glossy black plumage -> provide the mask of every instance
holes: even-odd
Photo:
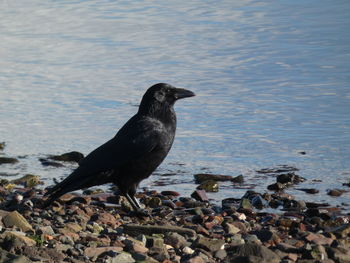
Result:
[[[123,126],[113,138],[93,151],[81,161],[78,168],[64,180],[50,189],[46,194],[48,198],[44,205],[47,206],[62,195],[68,192],[97,185],[108,183],[114,183],[127,198],[135,210],[140,209],[138,202],[134,197],[137,187],[142,180],[150,176],[154,170],[158,167],[167,155],[173,143],[176,129],[176,115],[173,106],[176,100],[183,98],[194,96],[193,92],[183,89],[179,89],[167,84],[159,83],[149,88],[144,95],[141,101],[138,112]]]

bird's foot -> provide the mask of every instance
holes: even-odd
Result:
[[[131,214],[132,216],[143,217],[151,217],[151,215],[149,211],[148,210],[139,208],[139,209],[132,211],[131,210]]]

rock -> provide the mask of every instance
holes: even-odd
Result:
[[[211,174],[195,174],[194,176],[196,183],[200,183],[204,182],[208,180],[221,181],[230,181],[232,180],[232,176],[223,175]]]
[[[99,224],[103,224],[108,225],[114,227],[116,227],[120,225],[120,224],[116,218],[116,217],[111,214],[107,212],[101,212],[103,213],[94,214],[91,218],[92,221],[94,221]]]
[[[183,262],[186,263],[205,263],[205,261],[199,256],[195,256],[191,258]]]
[[[16,255],[8,252],[0,248],[0,262],[13,263],[32,263],[32,261],[28,258],[22,255]]]
[[[19,228],[23,231],[25,232],[28,231],[33,231],[33,229],[32,227],[24,217],[16,211],[13,211],[8,214],[3,218],[3,222],[5,226],[10,228],[11,227],[15,226]]]
[[[233,224],[229,223],[224,223],[223,226],[224,224],[224,228],[226,232],[226,233],[234,235],[235,234],[236,234],[242,230],[240,229]]]
[[[239,176],[234,177],[230,180],[234,183],[243,183],[244,182],[244,178],[243,175],[239,175]]]
[[[277,173],[281,173],[297,171],[300,169],[287,165],[280,165],[274,168],[266,168],[255,171],[258,173],[265,174],[269,174],[269,173],[273,174]]]
[[[300,188],[296,190],[304,191],[306,193],[310,194],[314,194],[319,193],[319,190],[312,188]]]
[[[1,151],[5,149],[6,143],[4,142],[0,142],[0,149]]]
[[[292,172],[291,173],[281,174],[277,176],[276,180],[280,183],[289,185],[299,183],[305,181],[305,178],[303,178],[299,176]]]
[[[36,175],[28,174],[20,178],[10,181],[11,183],[19,185],[18,184],[24,185],[26,187],[31,188],[37,185],[41,185],[44,184],[41,180],[40,182],[40,177]]]
[[[214,257],[220,260],[224,260],[227,256],[227,252],[223,249],[221,249],[219,250],[214,253]]]
[[[350,261],[350,249],[343,247],[340,246],[336,248],[330,247],[326,247],[327,251],[329,258],[330,258],[337,262],[344,263],[349,263]]]
[[[85,156],[81,153],[76,151],[72,151],[72,152],[65,153],[61,155],[57,155],[51,156],[48,158],[50,159],[58,161],[74,162],[79,163],[84,157]]]
[[[179,193],[175,191],[163,191],[160,193],[164,196],[171,196],[175,197],[180,196],[180,193]]]
[[[195,241],[194,244],[195,247],[203,248],[204,249],[211,252],[214,252],[221,249],[225,243],[225,241],[220,239],[208,238],[205,237],[201,235],[199,235]]]
[[[264,246],[255,244],[253,243],[248,243],[239,246],[233,247],[233,251],[234,255],[233,259],[229,262],[261,262],[280,263],[280,257],[275,253],[271,250]],[[250,258],[253,257],[255,258]]]
[[[167,245],[168,244],[177,249],[180,249],[186,246],[187,242],[185,238],[181,235],[175,232],[171,232],[166,234],[165,233],[165,237],[164,241]]]
[[[197,200],[203,202],[209,202],[209,200],[206,194],[206,191],[204,190],[196,190],[191,194],[191,198],[192,197]]]
[[[84,250],[84,254],[88,257],[90,258],[97,257],[103,253],[107,252],[108,251],[112,251],[119,252],[123,251],[123,248],[121,247],[88,247]]]
[[[13,164],[18,162],[18,159],[9,157],[0,157],[0,165],[3,164]]]
[[[182,251],[184,254],[191,255],[195,252],[194,250],[187,246],[183,248]]]
[[[268,185],[267,189],[273,191],[282,191],[285,187],[285,185],[281,183],[278,182],[270,185]]]
[[[343,190],[339,189],[332,189],[328,191],[327,194],[331,196],[337,197],[342,195],[344,192]]]
[[[64,167],[65,166],[60,163],[48,160],[44,158],[39,158],[39,160],[43,166],[49,166],[58,167],[56,168],[60,167]]]
[[[203,182],[197,187],[197,189],[204,190],[208,192],[218,192],[219,190],[219,186],[217,182],[218,181],[212,180],[208,180]]]
[[[126,251],[131,252],[131,253],[134,252],[143,254],[147,254],[147,253],[149,250],[145,245],[144,243],[138,240],[131,238],[127,238],[124,242]]]
[[[255,196],[251,199],[251,203],[255,208],[260,209],[261,209],[268,206],[268,202],[264,199],[263,199],[261,195],[257,195]]]
[[[186,235],[190,237],[192,237],[196,236],[196,232],[194,230],[176,226],[170,226],[172,225],[167,226],[151,225],[145,225],[129,224],[125,224],[124,226],[123,224],[124,232],[132,236],[137,236],[140,234],[148,235],[157,234],[164,234],[170,232],[174,232],[178,233],[182,235]]]
[[[253,207],[249,199],[245,198],[243,198],[241,199],[240,208],[247,209],[252,209]]]
[[[26,234],[22,232],[12,231],[6,231],[1,235],[4,236],[8,241],[6,242],[9,242],[23,244],[23,246],[34,246],[36,245],[36,241],[24,235]]]
[[[66,223],[64,227],[67,230],[75,233],[79,232],[83,230],[83,228],[80,224],[71,222],[67,223]]]
[[[347,224],[343,225],[330,229],[330,232],[337,236],[338,237],[342,238],[346,238],[350,233],[350,224]]]

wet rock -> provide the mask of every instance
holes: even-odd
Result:
[[[301,183],[299,182],[304,182],[306,179],[299,176],[294,173],[288,173],[286,174],[281,174],[277,176],[276,180],[280,183],[289,185],[294,184]]]
[[[74,162],[79,163],[84,157],[85,156],[81,153],[76,151],[72,151],[72,152],[65,153],[61,155],[57,155],[51,156],[48,158],[50,159],[58,161]]]
[[[132,236],[136,236],[140,234],[150,235],[159,233],[160,234],[164,234],[170,232],[174,232],[178,233],[182,235],[186,235],[190,237],[192,237],[196,236],[196,234],[193,230],[181,227],[175,226],[170,226],[146,225],[126,224],[127,225],[123,225],[124,231],[127,235],[128,234]]]
[[[197,189],[204,190],[208,192],[218,192],[219,190],[219,186],[217,182],[217,181],[212,180],[208,180],[203,182],[197,187]]]
[[[232,178],[231,181],[234,183],[243,183],[244,182],[244,178],[243,175],[239,175],[237,176]]]
[[[0,149],[1,151],[5,149],[6,145],[6,143],[4,142],[0,142]]]
[[[179,193],[175,191],[162,191],[161,194],[165,196],[171,196],[175,197],[180,196],[180,193]]]
[[[255,196],[251,199],[251,203],[255,208],[260,209],[261,209],[268,206],[268,202],[264,199],[263,199],[261,195],[257,195]]]
[[[300,188],[296,190],[304,191],[306,193],[310,194],[314,194],[319,193],[319,190],[312,188]]]
[[[243,198],[241,199],[240,208],[247,209],[252,209],[253,207],[249,199],[245,198]]]
[[[204,190],[196,190],[191,194],[191,198],[192,197],[197,200],[203,202],[209,202],[209,200],[206,194],[206,191]]]
[[[58,167],[56,168],[60,167],[64,167],[64,165],[60,163],[48,160],[44,158],[39,158],[39,160],[43,166],[47,166]]]
[[[195,174],[194,176],[196,183],[202,183],[208,180],[221,181],[230,181],[232,180],[232,176],[225,175],[211,174]]]
[[[337,197],[342,195],[344,192],[343,190],[339,189],[332,189],[328,191],[327,194],[331,196]]]
[[[223,249],[219,249],[221,250],[216,251],[214,255],[214,257],[220,260],[224,260],[227,256],[227,252]]]
[[[273,191],[282,191],[285,187],[285,185],[279,182],[275,183],[270,185],[268,185],[267,189]]]
[[[18,159],[9,157],[0,157],[0,165],[3,164],[14,164],[18,162]]]
[[[8,214],[3,218],[3,222],[6,227],[12,227],[14,226],[19,228],[23,231],[25,232],[28,231],[33,231],[33,229],[32,227],[24,217],[16,211],[13,211]]]
[[[11,183],[19,185],[18,184],[24,185],[22,186],[26,187],[31,188],[35,186],[44,184],[41,180],[40,182],[40,177],[36,175],[28,174],[22,177],[11,181]]]
[[[233,224],[229,223],[225,222],[227,223],[223,223],[224,228],[226,233],[234,235],[235,234],[236,234],[242,230],[240,229]]]
[[[287,165],[280,165],[274,168],[266,168],[255,171],[258,173],[265,174],[271,174],[278,173],[291,172],[300,170],[295,167]]]
[[[201,235],[200,234],[196,240],[195,239],[194,246],[197,247],[202,248],[210,252],[214,252],[223,248],[223,246],[225,243],[225,241],[220,239],[213,239],[205,237]]]

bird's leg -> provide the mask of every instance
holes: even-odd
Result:
[[[140,210],[141,208],[141,206],[138,200],[137,201],[137,197],[136,199],[134,195],[129,196],[131,197],[131,198]]]
[[[139,204],[137,203],[139,202],[135,202],[135,198],[129,197],[131,196],[127,193],[126,192],[125,196],[132,207],[135,211],[139,210],[140,208]]]
[[[126,193],[125,195],[127,199],[133,208],[134,212],[136,216],[145,217],[149,217],[150,215],[147,210],[143,209],[141,209],[140,205],[136,198],[132,194],[131,197],[129,193]]]

